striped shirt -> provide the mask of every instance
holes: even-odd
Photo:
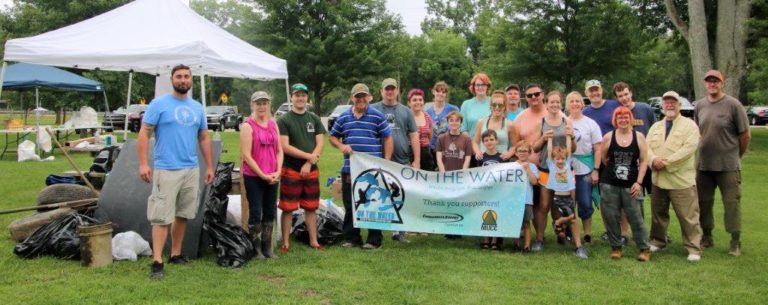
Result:
[[[383,114],[379,111],[369,106],[362,117],[356,118],[353,113],[353,108],[351,108],[340,115],[335,122],[331,130],[330,136],[339,138],[343,144],[348,145],[356,152],[364,152],[383,159],[383,150],[382,139],[391,136],[391,130],[387,121]],[[349,156],[345,154],[344,163],[340,173],[346,174],[350,173]]]

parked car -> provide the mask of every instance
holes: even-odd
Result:
[[[228,128],[232,128],[239,132],[240,125],[243,121],[244,116],[236,111],[235,106],[207,106],[205,109],[208,128],[214,130],[223,131]]]
[[[656,115],[657,121],[663,119],[665,115],[664,116],[662,105],[662,97],[650,97],[647,102],[651,107]],[[688,99],[684,97],[680,97],[681,107],[681,113],[684,117],[693,118],[694,112],[694,107]]]
[[[134,118],[134,121],[138,120],[138,126],[137,124],[135,130],[138,131],[138,127],[140,127],[141,118],[147,106],[146,104],[130,104],[127,109],[122,106],[112,112],[108,112],[104,114],[104,126],[112,127],[114,129],[123,129],[125,125],[126,112],[129,117],[129,130],[134,131],[134,127],[133,125],[137,122],[132,122],[130,118]]]
[[[752,106],[748,108],[747,113],[749,119],[750,125],[765,125],[768,121],[768,106]]]
[[[329,114],[327,123],[328,131],[330,132],[337,118],[345,111],[351,108],[353,106],[351,105],[339,105],[335,107],[333,111]]]
[[[274,117],[275,119],[279,117],[279,116],[288,112],[291,108],[291,104],[289,103],[284,103],[280,105],[276,111],[275,110]]]

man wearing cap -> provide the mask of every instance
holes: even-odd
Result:
[[[366,153],[389,160],[392,156],[393,146],[392,132],[384,115],[379,111],[368,106],[372,98],[368,88],[365,84],[359,83],[352,87],[350,98],[353,102],[353,107],[341,114],[332,127],[330,134],[329,142],[344,154],[344,162],[341,170],[342,186],[342,195],[345,208],[344,229],[345,240],[342,244],[343,247],[353,247],[362,245],[363,249],[376,249],[382,246],[382,231],[369,229],[366,243],[362,244],[360,229],[353,227],[353,218],[349,156],[353,152]]]
[[[408,107],[398,102],[399,88],[396,80],[392,78],[387,78],[382,81],[381,91],[382,101],[371,105],[371,107],[383,113],[388,121],[392,134],[394,145],[394,150],[392,156],[392,161],[406,166],[411,165],[413,168],[420,169],[420,146],[418,136],[418,130],[413,113]],[[407,243],[404,232],[393,232],[393,240]]]
[[[150,277],[157,280],[164,276],[164,267],[162,255],[170,225],[171,238],[170,264],[185,264],[189,261],[181,254],[187,219],[195,219],[199,203],[199,171],[197,148],[202,152],[206,165],[205,180],[206,184],[212,183],[214,176],[210,141],[207,130],[207,124],[202,105],[188,96],[192,81],[191,69],[183,64],[172,68],[171,79],[174,92],[159,97],[150,103],[144,116],[137,140],[137,150],[140,176],[144,181],[152,184],[152,192],[148,200],[147,215],[152,227],[152,240],[153,260]],[[148,149],[150,138],[153,132],[155,136],[153,168],[148,165]]]
[[[292,224],[292,212],[300,207],[304,209],[310,247],[322,250],[323,246],[318,243],[317,236],[317,217],[315,211],[318,207],[320,194],[318,161],[324,145],[323,136],[326,132],[320,118],[312,112],[307,111],[308,89],[306,85],[298,83],[291,86],[291,111],[279,117],[277,121],[280,136],[280,140],[285,156],[281,173],[279,207],[283,212],[281,218],[282,240],[281,252],[288,253],[290,245],[289,241]]]
[[[585,86],[585,96],[587,96],[590,101],[590,105],[583,110],[583,114],[596,122],[600,128],[603,135],[614,130],[612,120],[613,111],[620,106],[618,102],[614,100],[607,100],[603,99],[603,90],[601,86],[601,82],[597,80],[589,80]]]
[[[699,127],[701,138],[699,145],[696,180],[701,211],[700,220],[703,231],[701,246],[705,248],[713,247],[712,231],[714,227],[713,207],[715,189],[719,187],[724,207],[725,230],[731,234],[729,254],[733,256],[741,256],[741,244],[740,240],[741,226],[741,209],[740,205],[741,189],[740,161],[748,146],[751,138],[746,112],[739,100],[723,92],[724,80],[723,74],[717,70],[711,70],[706,73],[704,78],[707,96],[697,101],[694,112],[694,119]]]
[[[699,220],[699,210],[698,197],[696,188],[694,160],[700,137],[698,127],[693,120],[680,115],[681,104],[679,94],[670,90],[663,95],[662,101],[665,117],[663,121],[656,122],[650,129],[647,136],[648,155],[652,172],[653,191],[651,193],[651,203],[652,221],[650,237],[650,250],[655,253],[667,247],[667,228],[669,224],[669,206],[671,202],[681,228],[683,244],[688,252],[688,261],[695,262],[701,260],[701,250],[700,243],[702,232]]]
[[[520,86],[516,84],[511,84],[506,87],[505,91],[507,98],[507,117],[512,123],[516,118],[524,109],[520,105]]]

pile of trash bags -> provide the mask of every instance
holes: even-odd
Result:
[[[77,230],[77,226],[87,226],[103,223],[95,219],[86,215],[73,213],[62,217],[52,222],[41,227],[21,243],[14,246],[14,254],[23,258],[35,258],[44,255],[51,255],[60,259],[75,260],[80,260],[80,239]]]
[[[343,231],[344,209],[335,205],[331,199],[322,200],[316,211],[317,216],[318,238],[318,242],[323,245],[332,245],[342,241],[343,237]],[[309,244],[309,237],[305,220],[304,210],[297,210],[292,215],[293,225],[291,231],[293,238],[304,243]]]
[[[203,230],[209,235],[211,243],[215,249],[217,257],[217,262],[220,266],[233,268],[237,268],[242,266],[255,255],[254,247],[247,233],[239,226],[226,223],[226,219],[228,200],[228,194],[232,186],[232,174],[234,167],[234,163],[219,163],[217,166],[214,181],[210,190],[206,196],[204,217],[203,222]]]

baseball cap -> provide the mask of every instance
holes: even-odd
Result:
[[[390,86],[398,87],[397,81],[395,79],[391,78],[387,78],[382,81],[381,89],[386,88]]]
[[[291,94],[293,94],[299,91],[303,91],[308,94],[308,90],[307,86],[301,83],[297,83],[292,86],[291,87]]]
[[[360,83],[358,83],[353,86],[351,91],[351,95],[354,96],[360,93],[364,93],[368,95],[370,95],[370,93],[369,89],[366,84]]]
[[[662,99],[665,99],[670,98],[674,99],[678,101],[680,100],[680,97],[678,93],[674,91],[669,91],[665,93],[664,93],[662,97]]]
[[[598,80],[594,79],[586,82],[585,90],[593,87],[601,87],[601,82]]]
[[[264,99],[267,100],[271,100],[270,96],[265,92],[263,91],[255,91],[251,96],[251,97],[250,101],[253,102]]]
[[[705,75],[704,80],[705,80],[711,77],[714,77],[718,79],[722,82],[724,82],[724,76],[720,71],[713,69],[711,70],[709,70]]]
[[[520,91],[520,86],[516,84],[511,84],[507,86],[504,91],[510,91],[508,90],[514,89],[519,92]]]

